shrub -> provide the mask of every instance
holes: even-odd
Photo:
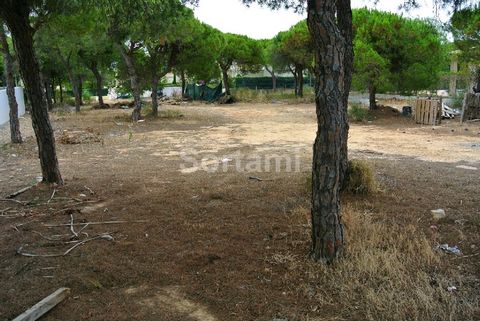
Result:
[[[353,103],[355,104],[351,104],[351,106],[348,110],[348,115],[350,119],[351,120],[355,122],[363,122],[368,120],[370,115],[368,109],[367,109],[360,104],[358,103]]]
[[[366,161],[360,160],[350,160],[348,164],[347,175],[346,179],[345,190],[357,194],[370,194],[375,192],[379,189],[376,181],[375,176],[371,167]]]

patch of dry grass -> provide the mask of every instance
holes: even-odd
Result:
[[[343,211],[343,219],[345,226],[347,243],[345,256],[332,266],[312,262],[308,259],[302,260],[292,260],[292,254],[275,255],[268,260],[276,264],[286,263],[290,271],[304,270],[306,283],[298,287],[301,292],[309,291],[313,293],[314,311],[320,310],[324,312],[332,307],[332,319],[347,320],[416,320],[420,321],[435,320],[474,320],[480,314],[478,298],[473,289],[463,286],[461,276],[457,270],[447,268],[443,254],[436,252],[425,234],[413,225],[401,226],[390,226],[376,221],[367,213],[357,213],[347,206]],[[296,221],[303,226],[309,210],[302,208],[294,212]],[[450,293],[446,288],[453,285],[462,290]],[[309,234],[309,229],[305,229],[305,233]]]
[[[371,166],[366,161],[362,160],[355,159],[348,162],[346,190],[355,194],[370,194],[376,192],[378,189],[378,185],[375,178],[375,175]]]

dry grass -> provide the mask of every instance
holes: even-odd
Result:
[[[370,194],[376,192],[378,189],[378,185],[375,178],[375,175],[370,165],[366,161],[362,160],[354,159],[356,160],[350,160],[348,166],[347,177],[346,190],[353,193],[358,194]]]
[[[441,273],[442,255],[434,250],[433,246],[424,233],[413,225],[401,226],[391,226],[377,222],[367,213],[359,213],[346,206],[343,218],[346,231],[347,249],[345,257],[332,266],[328,266],[295,259],[293,254],[275,255],[269,259],[272,264],[286,263],[291,271],[303,270],[308,274],[306,278],[308,282],[300,287],[314,293],[313,301],[317,304],[312,310],[326,310],[335,307],[335,311],[331,311],[333,319],[348,320],[474,320],[480,311],[479,307],[478,296],[462,287],[462,280],[456,270]],[[308,213],[306,209],[295,210],[297,222],[303,224]],[[462,292],[449,292],[446,287],[456,285]],[[340,314],[336,308],[342,307]],[[305,233],[309,234],[309,229],[305,229]]]

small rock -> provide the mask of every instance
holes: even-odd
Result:
[[[475,170],[475,171],[479,169],[476,167],[461,165],[457,166],[456,167],[456,168],[470,170]]]
[[[439,220],[445,218],[446,216],[445,210],[441,209],[436,209],[438,210],[431,210],[432,215],[435,220]]]
[[[79,195],[79,196],[84,198],[88,196],[87,195],[82,193],[80,194]]]
[[[447,291],[450,292],[454,292],[458,290],[457,287],[453,286],[449,286],[448,288],[447,286]]]

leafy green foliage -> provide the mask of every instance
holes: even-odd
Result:
[[[426,20],[414,19],[408,19],[395,14],[365,9],[361,9],[353,11],[353,20],[356,48],[359,52],[355,66],[356,80],[354,84],[363,84],[363,88],[367,79],[375,80],[376,84],[387,84],[393,86],[393,89],[403,92],[408,92],[430,88],[437,84],[446,62],[446,54],[444,50],[443,37],[434,24]],[[370,71],[367,66],[374,64],[375,72]]]
[[[459,11],[454,14],[451,20],[451,30],[454,37],[456,47],[461,50],[461,56],[465,61],[480,64],[480,5]]]
[[[368,120],[370,116],[368,109],[367,109],[360,104],[356,103],[357,104],[352,104],[350,108],[348,110],[348,115],[351,121],[358,122],[363,122]]]
[[[359,39],[354,41],[355,55],[354,65],[353,86],[358,89],[365,90],[371,89],[373,87],[381,91],[386,91],[391,87],[389,82],[390,78],[389,62],[378,53],[370,44],[366,43]]]

